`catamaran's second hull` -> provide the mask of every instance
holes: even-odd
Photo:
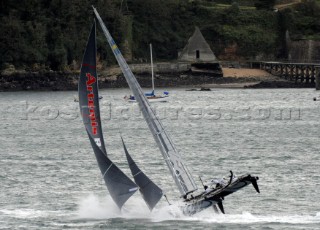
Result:
[[[194,197],[185,200],[186,203],[185,206],[181,207],[184,214],[190,216],[195,214],[199,212],[212,206],[213,207],[217,204],[221,212],[224,213],[224,209],[222,203],[224,197],[233,193],[245,187],[250,184],[252,184],[258,193],[260,192],[257,183],[258,177],[254,177],[250,175],[244,175],[239,177],[229,184],[221,188],[207,190],[200,194]]]
[[[196,201],[191,204],[187,204],[183,207],[181,207],[184,215],[190,216],[195,214],[201,211],[217,204],[217,202],[212,200],[198,200],[200,201]]]

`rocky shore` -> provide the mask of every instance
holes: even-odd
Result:
[[[294,82],[285,81],[262,70],[256,69],[245,69],[223,68],[224,77],[218,77],[202,74],[195,75],[189,72],[155,74],[155,83],[156,87],[188,87],[192,88],[196,87],[217,88],[285,88],[305,87],[303,86],[294,84]],[[79,72],[64,72],[42,71],[38,72],[14,71],[16,72],[1,73],[0,78],[0,91],[20,91],[24,90],[43,91],[77,90],[78,78]],[[124,88],[128,87],[125,79],[118,68],[111,68],[108,72],[99,71],[99,88]],[[142,87],[151,87],[151,78],[149,73],[140,74],[135,74]]]

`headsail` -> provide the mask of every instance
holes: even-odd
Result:
[[[112,198],[120,209],[123,205],[137,189],[137,185],[128,178],[107,156],[103,136],[100,115],[98,88],[98,83],[96,69],[96,25],[94,21],[90,34],[85,53],[84,54],[80,75],[78,88],[80,112],[88,135],[97,160],[98,164],[106,185]]]
[[[122,141],[124,149],[131,172],[134,178],[135,183],[139,186],[139,190],[141,193],[150,210],[152,210],[159,201],[163,195],[163,193],[161,189],[152,181],[142,172],[129,154],[126,147],[124,142],[122,138]]]
[[[134,95],[137,101],[145,119],[164,158],[170,171],[181,194],[183,196],[196,190],[197,190],[197,187],[187,168],[180,155],[177,151],[173,143],[164,128],[162,124],[151,107],[134,75],[127,64],[121,53],[110,34],[103,22],[96,9],[93,7],[95,15],[98,20],[119,65],[128,83],[130,88]]]

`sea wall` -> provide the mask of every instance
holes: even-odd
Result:
[[[76,74],[72,73],[60,72],[55,72],[51,71],[47,72],[34,72],[19,71],[8,74],[0,74],[0,91],[9,91],[32,90],[71,90],[75,89],[77,83],[77,79]]]
[[[11,91],[34,90],[45,91],[77,90],[79,74],[78,73],[58,72],[17,72],[6,75],[0,75],[0,91]],[[187,72],[185,73],[182,72],[178,73],[171,73],[155,74],[155,87],[176,87],[184,85],[192,85],[209,84],[215,82],[215,78],[207,75],[194,75]],[[128,87],[126,80],[122,74],[108,75],[103,73],[99,75],[99,88],[123,88]],[[142,87],[151,87],[151,77],[150,73],[140,73],[136,75],[138,81]]]
[[[159,62],[153,64],[155,74],[156,73],[161,73],[159,74],[168,73],[183,73],[187,72],[191,70],[192,63],[188,62]],[[130,67],[133,72],[137,74],[141,74],[150,73],[151,75],[151,67],[150,63],[147,63],[143,64],[130,64]]]
[[[320,90],[320,67],[317,67],[316,70],[316,90]]]
[[[17,71],[13,68],[3,71],[0,75],[0,91],[40,90],[77,90],[79,72],[64,72],[42,71],[37,72],[27,71]],[[192,73],[191,63],[174,63],[167,62],[163,63],[154,63],[155,81],[155,87],[175,87],[183,85],[197,85],[201,84],[214,83],[216,77],[220,77],[222,73],[220,68],[220,75],[213,73]],[[99,82],[99,88],[117,88],[128,87],[119,67],[110,67],[105,70],[101,69],[98,70]],[[143,64],[131,64],[130,67],[135,74],[139,82],[142,87],[151,87],[151,68],[149,63]]]

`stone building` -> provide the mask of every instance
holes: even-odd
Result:
[[[206,41],[198,27],[196,27],[195,30],[194,34],[190,37],[187,44],[179,55],[178,58],[179,61],[196,62],[217,62],[217,59],[210,47],[208,43]]]
[[[193,74],[208,75],[215,77],[223,77],[223,74],[221,66],[212,50],[200,31],[197,26],[193,35],[189,39],[187,44],[182,51],[178,56],[178,62],[186,62],[190,63],[191,68],[190,69]]]

